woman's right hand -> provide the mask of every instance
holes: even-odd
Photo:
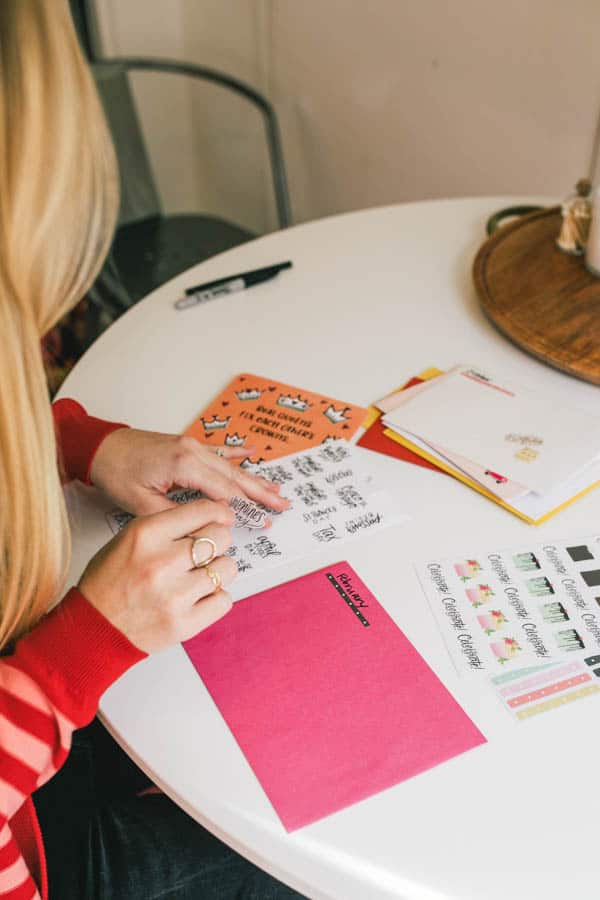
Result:
[[[147,653],[153,653],[175,643],[188,639],[220,618],[231,608],[231,598],[224,589],[216,590],[206,568],[193,568],[190,536],[211,538],[217,546],[217,555],[208,568],[220,577],[223,586],[227,586],[237,574],[237,567],[233,560],[222,555],[231,544],[232,511],[223,504],[205,500],[200,500],[133,520],[90,561],[79,583],[80,590],[95,607],[138,648]]]

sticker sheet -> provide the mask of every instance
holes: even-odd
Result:
[[[327,545],[338,546],[344,541],[375,532],[388,525],[406,521],[408,516],[395,511],[391,495],[377,487],[359,459],[360,450],[344,441],[331,441],[313,449],[296,453],[275,462],[252,465],[251,471],[281,485],[282,494],[292,501],[292,509],[276,514],[241,498],[234,498],[231,504],[236,516],[236,524],[233,530],[233,544],[228,553],[236,562],[240,575],[258,573],[298,557],[307,556]],[[110,526],[115,534],[130,521],[132,516],[116,509],[107,517]],[[198,491],[180,490],[169,495],[178,502],[188,502],[201,496]],[[266,514],[272,521],[272,527],[261,530]]]
[[[287,455],[332,439],[342,438],[348,440],[357,432],[367,413],[366,409],[323,395],[314,393],[253,374],[243,373],[235,377],[222,392],[198,417],[185,432],[201,442],[217,447],[253,448],[253,452],[241,460],[242,467]]]
[[[482,672],[489,675],[555,660],[581,661],[596,675],[600,674],[600,536],[526,545],[507,550],[490,550],[482,552],[467,552],[464,556],[427,562],[417,566],[418,575],[453,660],[459,672]]]

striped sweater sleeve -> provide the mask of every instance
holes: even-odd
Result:
[[[32,632],[18,642],[13,656],[0,657],[0,896],[6,900],[32,900],[47,895],[43,862],[36,858],[36,848],[40,847],[39,830],[30,795],[54,774],[64,762],[69,751],[73,730],[87,724],[94,716],[100,696],[113,681],[145,655],[135,647],[94,608],[77,589],[72,589],[58,606],[38,624]],[[52,404],[59,449],[59,460],[65,480],[77,479],[89,484],[92,460],[104,437],[123,425],[88,416],[83,407],[75,401],[66,399]],[[30,871],[23,856],[27,844],[31,850],[32,864],[39,862],[38,872]]]
[[[11,831],[10,820],[35,790],[49,779],[64,762],[69,751],[72,731],[85,725],[93,718],[101,695],[123,672],[145,656],[95,608],[85,598],[77,589],[72,589],[61,603],[29,634],[19,641],[13,655],[0,659],[0,897],[16,900],[28,900],[40,896]]]

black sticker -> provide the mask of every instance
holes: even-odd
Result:
[[[566,547],[567,552],[573,561],[577,562],[594,559],[594,556],[586,545],[578,545],[580,546]]]
[[[589,667],[594,666],[600,663],[600,655],[596,655],[585,658],[585,662]]]
[[[590,587],[599,586],[600,584],[600,569],[598,570],[590,570],[580,573],[582,577],[586,584]]]
[[[355,614],[363,626],[369,627],[370,623],[366,619],[339,582],[329,571],[326,575],[327,578],[336,590]]]

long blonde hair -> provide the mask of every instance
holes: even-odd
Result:
[[[84,295],[99,269],[110,244],[118,205],[118,183],[114,153],[89,70],[82,57],[66,0],[1,0],[0,17],[0,648],[29,630],[56,600],[68,567],[70,548],[68,524],[57,465],[57,450],[39,339]]]

